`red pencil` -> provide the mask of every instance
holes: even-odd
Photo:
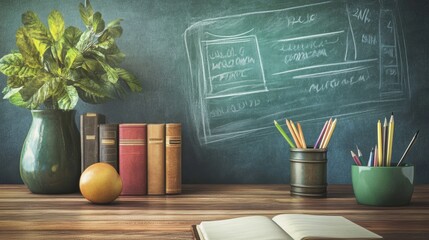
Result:
[[[352,151],[351,150],[351,154],[353,159],[358,166],[361,166],[362,165],[359,159],[356,154]]]

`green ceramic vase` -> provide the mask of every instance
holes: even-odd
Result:
[[[410,203],[414,189],[413,183],[414,181],[414,166],[407,164],[396,167],[396,163],[394,166],[388,167],[373,167],[352,165],[352,180],[354,193],[357,201],[360,204],[376,206],[402,206]]]
[[[72,193],[78,190],[80,171],[80,147],[79,132],[74,121],[75,111],[49,110],[31,110],[33,119],[31,126],[24,143],[20,160],[20,174],[23,181],[32,193],[51,194]]]

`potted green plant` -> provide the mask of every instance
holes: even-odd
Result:
[[[116,44],[116,39],[122,35],[121,18],[105,24],[100,12],[95,12],[88,0],[79,6],[80,15],[86,27],[83,31],[73,26],[66,27],[61,12],[54,10],[48,15],[48,28],[44,25],[35,13],[30,11],[22,14],[22,26],[16,31],[16,44],[19,50],[3,56],[0,60],[0,72],[7,76],[7,84],[3,91],[4,99],[8,99],[12,104],[31,110],[33,120],[22,150],[20,162],[20,169],[21,177],[30,190],[35,193],[65,193],[77,191],[80,172],[79,134],[74,119],[74,109],[79,99],[89,103],[100,103],[119,97],[128,91],[137,92],[141,91],[141,85],[132,74],[119,66],[124,56]]]

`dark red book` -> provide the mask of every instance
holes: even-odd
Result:
[[[147,194],[147,124],[119,124],[119,164],[120,174],[123,184],[121,195],[143,195]]]

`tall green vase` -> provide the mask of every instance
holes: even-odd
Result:
[[[23,181],[32,193],[51,194],[72,193],[78,191],[79,180],[81,168],[80,167],[80,142],[79,133],[74,120],[75,111],[49,110],[31,110],[33,119],[31,126],[24,143],[21,154],[20,165],[20,173]]]

